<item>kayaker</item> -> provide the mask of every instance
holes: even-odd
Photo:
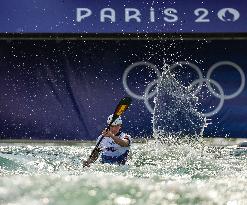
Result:
[[[90,156],[83,164],[85,166],[90,166],[90,164],[95,162],[98,158],[101,153],[101,163],[105,163],[123,165],[126,163],[130,149],[131,141],[131,136],[123,132],[121,132],[122,125],[122,121],[121,117],[119,117],[110,125],[109,129],[104,129],[101,134],[98,138],[96,144],[97,144],[99,140],[103,137],[102,141],[100,142],[99,147],[92,152]],[[107,124],[109,125],[112,121],[113,115],[110,115],[107,120]]]

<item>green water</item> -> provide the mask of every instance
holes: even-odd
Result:
[[[81,144],[68,146],[46,145],[29,145],[1,144],[0,149],[0,205],[10,205],[71,204],[78,204],[82,205],[93,204],[105,205],[112,204],[123,205],[138,204],[142,205],[163,204],[224,204],[231,205],[247,203],[247,158],[245,154],[237,157],[230,154],[233,148],[229,146],[214,148],[199,144],[163,145],[152,141],[146,144],[133,144],[132,149],[132,153],[127,165],[122,166],[101,164],[97,162],[89,168],[83,168],[81,163],[89,154],[93,147],[91,144]]]

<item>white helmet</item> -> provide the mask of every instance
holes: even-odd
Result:
[[[113,125],[122,125],[122,120],[120,116],[117,118],[116,118],[112,124]],[[107,124],[110,124],[112,120],[113,116],[113,114],[112,114],[108,117],[107,122]]]

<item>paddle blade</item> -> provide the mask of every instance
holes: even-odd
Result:
[[[110,124],[110,125],[120,116],[127,110],[131,103],[132,99],[129,97],[125,97],[121,99],[114,112],[112,120]]]

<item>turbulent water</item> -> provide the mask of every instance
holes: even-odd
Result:
[[[231,155],[231,151],[234,147],[211,147],[207,146],[203,143],[191,143],[176,144],[167,146],[150,140],[147,144],[133,144],[132,149],[132,154],[127,165],[122,166],[101,164],[97,162],[89,168],[83,168],[81,163],[89,154],[93,147],[91,144],[80,144],[68,146],[46,145],[24,145],[4,144],[0,146],[0,205],[13,205],[64,204],[116,204],[120,205],[139,204],[230,204],[246,204],[247,194],[247,159],[245,155],[235,156]]]

